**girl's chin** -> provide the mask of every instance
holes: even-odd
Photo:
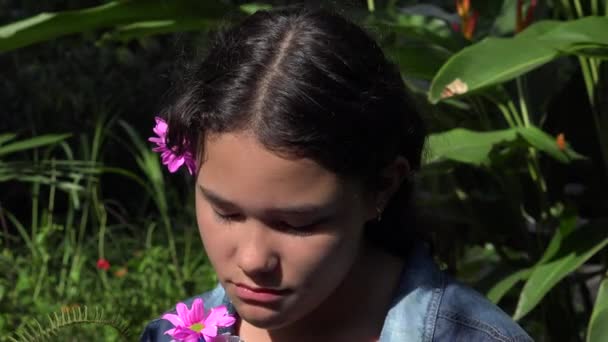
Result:
[[[289,323],[289,316],[279,307],[273,307],[256,305],[251,303],[240,302],[238,303],[233,303],[237,312],[238,312],[239,318],[258,328],[270,330],[277,329],[283,327]]]

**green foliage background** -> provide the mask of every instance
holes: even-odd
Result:
[[[191,180],[186,174],[168,175],[146,141],[177,62],[190,47],[204,48],[210,32],[260,9],[290,4],[298,1],[268,1],[262,4],[239,1],[0,1],[0,30],[0,186],[0,339],[29,340],[35,333],[59,340],[134,340],[145,324],[181,299],[209,290],[217,281],[201,247],[194,220]],[[470,1],[470,15],[459,16],[453,1],[356,1],[310,2],[337,9],[368,29],[381,43],[389,56],[397,62],[431,130],[423,169],[418,176],[418,210],[436,246],[437,260],[446,270],[480,290],[510,314],[538,341],[608,341],[608,279],[608,108],[607,85],[608,31],[607,2],[597,0],[528,1]],[[470,37],[460,31],[476,10],[480,14]],[[533,22],[516,24],[517,6],[525,13],[533,9]],[[108,259],[109,271],[95,267],[98,259]],[[46,316],[55,313],[60,315],[48,322]]]

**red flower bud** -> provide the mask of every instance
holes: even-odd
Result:
[[[523,8],[523,0],[517,0],[516,27],[516,32],[518,33],[522,31],[532,23],[534,11],[537,6],[537,0],[530,0],[530,3],[528,7],[524,19]]]
[[[106,271],[110,268],[110,264],[109,261],[103,258],[99,258],[101,259],[98,259],[97,264],[96,263],[97,268],[102,270]]]

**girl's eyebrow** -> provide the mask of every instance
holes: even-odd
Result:
[[[301,205],[276,208],[271,208],[265,211],[269,214],[278,215],[289,215],[304,216],[314,214],[330,214],[334,208],[334,203],[329,203],[324,205],[312,204],[305,204]],[[211,190],[199,185],[199,189],[206,198],[208,200],[214,204],[220,206],[235,208],[240,208],[237,204],[224,198],[220,195]]]

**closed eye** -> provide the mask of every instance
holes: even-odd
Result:
[[[281,222],[274,223],[270,225],[272,228],[291,235],[302,236],[308,236],[314,234],[315,230],[321,221],[303,225],[293,225],[286,222],[280,221]]]
[[[239,214],[226,214],[219,211],[215,209],[213,209],[214,214],[219,220],[223,222],[228,223],[241,220],[244,219],[243,215]]]

